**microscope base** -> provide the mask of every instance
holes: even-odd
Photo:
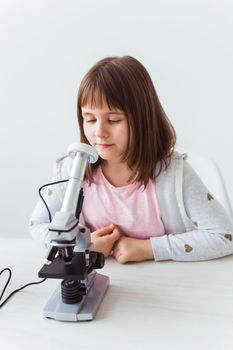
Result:
[[[43,309],[43,313],[45,317],[63,321],[82,321],[93,320],[100,304],[108,287],[109,283],[109,277],[95,272],[91,282],[91,286],[83,298],[81,302],[73,304],[66,304],[62,301],[61,296],[61,286],[59,285]]]

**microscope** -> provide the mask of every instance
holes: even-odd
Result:
[[[46,278],[62,279],[61,283],[54,292],[48,301],[44,308],[43,313],[45,317],[63,321],[84,321],[93,319],[109,285],[109,277],[98,273],[94,270],[104,267],[105,258],[103,254],[91,250],[90,230],[79,223],[79,217],[82,209],[83,195],[82,182],[84,178],[87,163],[96,163],[98,156],[96,150],[89,145],[80,143],[74,143],[69,146],[68,151],[68,156],[73,158],[72,167],[61,210],[56,212],[48,228],[51,240],[49,249],[42,268],[39,272],[39,277]]]

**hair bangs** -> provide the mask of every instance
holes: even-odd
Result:
[[[92,77],[88,80],[84,80],[80,87],[79,94],[79,99],[78,103],[80,107],[88,105],[88,106],[102,108],[106,103],[110,110],[115,108],[123,110],[124,108],[122,101],[119,97],[122,92],[118,85],[113,80],[110,76],[104,78],[102,74],[97,74],[94,78]]]

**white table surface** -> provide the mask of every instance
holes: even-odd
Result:
[[[0,349],[38,349],[42,350],[53,349],[110,349],[157,349],[162,350],[173,349],[233,349],[233,256],[224,258],[206,262],[184,263],[170,261],[156,263],[152,261],[134,264],[119,265],[114,259],[107,260],[104,268],[98,271],[110,276],[110,285],[108,290],[94,320],[87,322],[69,322],[59,321],[43,318],[42,309],[61,280],[50,279],[39,285],[31,286],[16,294],[10,300],[0,311]],[[30,239],[13,239],[1,238],[0,243],[0,270],[9,266],[13,272],[13,276],[4,298],[12,291],[29,282],[38,280],[38,272],[43,264],[43,259],[46,251]],[[0,277],[0,292],[3,287],[7,277],[7,273]]]

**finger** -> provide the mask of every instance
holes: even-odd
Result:
[[[113,255],[117,262],[120,263],[124,263],[125,261],[124,256],[119,249],[114,249],[113,251]]]
[[[100,237],[110,233],[113,231],[114,227],[114,226],[112,223],[111,225],[104,227],[93,232],[92,235],[96,237]]]
[[[113,242],[117,241],[120,237],[120,234],[118,230],[113,230],[109,235],[109,236]]]
[[[129,261],[127,257],[128,256],[126,256],[123,254],[119,254],[116,258],[117,262],[121,264],[124,264],[128,262]]]

